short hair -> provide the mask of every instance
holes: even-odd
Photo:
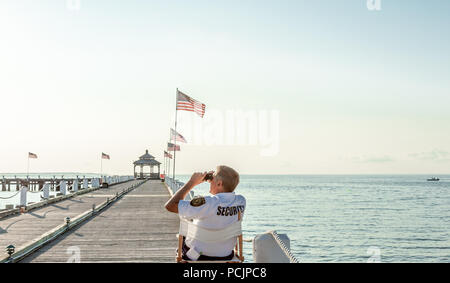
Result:
[[[216,167],[216,177],[218,177],[222,182],[225,191],[229,192],[233,192],[239,183],[239,174],[237,171],[230,167],[223,165],[221,165]]]

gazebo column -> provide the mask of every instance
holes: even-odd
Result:
[[[143,165],[141,165],[140,168],[140,178],[143,178]]]
[[[158,177],[159,179],[161,175],[160,172],[160,165],[158,165]]]

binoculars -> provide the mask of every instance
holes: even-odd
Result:
[[[204,178],[204,181],[211,181],[213,178],[213,172],[211,172],[207,174],[206,175]]]

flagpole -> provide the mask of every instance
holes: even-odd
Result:
[[[169,179],[170,177],[170,158],[168,158],[168,170],[167,171],[169,172],[167,172]]]
[[[177,140],[175,136],[174,146],[174,150],[173,173],[173,178],[175,182],[175,175],[176,153],[176,147],[177,143],[176,142]],[[177,132],[177,109],[178,91],[178,87],[176,90],[176,106],[175,123],[175,135]]]
[[[103,155],[102,153],[101,162],[101,169],[100,178],[102,178],[102,163],[103,159]]]
[[[29,165],[30,161],[29,163],[30,158],[29,157],[29,153],[28,156],[27,169],[27,178],[28,180],[29,172]]]
[[[167,158],[164,152],[164,175],[166,178],[166,174],[167,162]]]

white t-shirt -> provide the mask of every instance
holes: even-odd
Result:
[[[223,229],[233,223],[238,221],[238,211],[240,211],[242,218],[246,204],[246,199],[241,195],[237,195],[233,192],[231,193],[221,193],[214,195],[205,197],[205,204],[198,206],[192,206],[190,201],[180,201],[178,205],[178,212],[180,216],[189,219],[193,219],[194,224],[204,228],[213,229]],[[230,255],[236,243],[236,238],[214,243],[207,243],[192,239],[186,238],[186,245],[189,247],[195,247],[195,250],[200,253],[207,256],[224,257]]]

